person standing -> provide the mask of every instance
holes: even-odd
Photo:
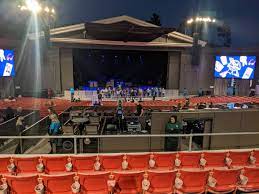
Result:
[[[61,124],[59,120],[58,115],[54,110],[53,108],[48,108],[50,122],[49,131],[48,130],[49,135],[51,135],[55,136],[61,134]],[[51,153],[53,153],[53,148],[55,143],[57,145],[58,142],[57,139],[50,139],[51,149]]]
[[[20,116],[19,116],[16,122],[16,134],[19,136],[21,136],[21,133],[24,129],[25,131],[26,126],[25,128],[24,117]],[[22,154],[21,151],[21,144],[23,143],[23,139],[19,139],[19,142],[15,150],[15,154]]]
[[[74,96],[75,92],[74,88],[70,88],[71,102],[75,101],[74,100]]]
[[[141,106],[140,102],[137,102],[136,109],[136,116],[142,116],[144,112],[143,109],[142,104]]]
[[[180,134],[182,129],[182,125],[181,123],[177,121],[177,117],[175,116],[171,116],[169,121],[166,125],[166,126],[165,130],[166,134]],[[166,137],[165,140],[165,150],[168,151],[178,151],[179,149],[179,137]]]

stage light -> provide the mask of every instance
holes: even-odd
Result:
[[[38,1],[36,0],[27,0],[25,1],[26,5],[26,6],[28,9],[29,10],[35,14],[39,13],[41,10],[42,9]]]
[[[196,23],[215,23],[216,21],[216,19],[213,19],[209,17],[201,17],[197,16],[195,19],[195,20],[192,18],[188,20],[187,19],[187,24],[191,24],[195,22]]]
[[[44,11],[48,13],[50,12],[50,11],[49,7],[45,7]]]
[[[53,15],[54,13],[55,15],[55,9],[53,7],[51,11]]]

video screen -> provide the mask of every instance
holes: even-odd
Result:
[[[15,76],[15,72],[14,63],[15,63],[14,58],[14,51],[12,50],[8,50],[0,49],[0,77],[6,77]]]
[[[256,56],[216,56],[216,60],[214,72],[214,76],[218,78],[233,78],[248,79],[252,79],[254,78],[254,74],[256,63]]]

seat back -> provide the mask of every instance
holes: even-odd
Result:
[[[82,189],[87,193],[88,192],[92,192],[92,193],[96,192],[100,193],[100,192],[104,193],[108,193],[108,189],[107,182],[109,174],[109,172],[96,172],[92,174],[83,174],[79,173],[79,178]]]
[[[230,157],[232,160],[232,165],[235,166],[244,166],[248,165],[249,158],[250,154],[250,151],[241,152],[237,151],[233,152],[235,151],[231,151],[230,153]]]
[[[37,173],[37,171],[36,166],[37,166],[39,162],[38,163],[39,158],[37,157],[30,157],[20,158],[16,157],[18,158],[14,158],[15,164],[17,168],[17,173]]]
[[[0,160],[0,173],[8,173],[8,171],[7,167],[9,164],[9,162],[10,158],[8,157],[1,157]]]
[[[94,165],[96,157],[97,156],[73,156],[71,157],[74,171],[80,172],[81,171],[89,171],[93,170]]]
[[[167,168],[169,169],[173,167],[174,166],[174,162],[176,153],[155,153],[154,155],[156,163],[156,166],[159,168]]]
[[[238,169],[232,169],[234,170],[230,169],[232,170],[214,170],[214,172],[213,176],[217,181],[217,186],[233,186],[237,184],[240,172],[240,170]]]
[[[206,167],[224,167],[225,165],[225,161],[226,153],[224,152],[204,152],[204,155],[207,162],[206,165]]]
[[[197,152],[194,153],[190,152],[181,152],[180,155],[181,164],[182,168],[198,168],[199,166],[199,164],[201,153]]]
[[[103,167],[104,169],[109,171],[110,170],[120,170],[122,165],[122,157],[124,156],[120,155],[102,155],[100,156],[99,156]]]
[[[151,188],[155,191],[161,189],[173,192],[174,183],[176,172],[177,171],[150,171],[148,172],[149,176],[149,179],[151,184]]]
[[[120,188],[122,193],[136,193],[141,191],[141,183],[143,175],[143,172],[123,172],[119,173],[114,173],[116,178],[117,183],[119,187]]]
[[[73,180],[74,174],[68,174],[66,175],[42,175],[43,180],[46,192],[46,193],[51,194],[56,194],[69,192],[73,193],[71,191],[71,185],[72,185],[74,181]]]
[[[248,184],[259,184],[259,168],[252,168],[248,167],[250,168],[245,168],[245,174],[244,174],[247,178],[248,176]]]
[[[11,191],[11,193],[20,194],[33,194],[35,193],[34,189],[35,187],[38,183],[37,178],[39,177],[36,175],[32,176],[6,176],[7,181],[10,189]]]
[[[185,171],[181,170],[181,178],[183,181],[183,186],[186,188],[190,187],[201,188],[205,188],[207,180],[208,175],[208,171]]]
[[[256,159],[256,165],[259,166],[259,150],[255,150],[254,153],[254,155]]]
[[[57,172],[63,172],[65,173],[66,171],[65,166],[67,163],[67,157],[62,157],[63,156],[59,157],[43,157],[43,161],[45,168],[45,172],[49,174]]]
[[[149,154],[130,154],[128,155],[127,156],[127,157],[130,169],[135,170],[143,170],[148,168],[149,156]]]

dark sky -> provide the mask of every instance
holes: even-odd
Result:
[[[197,10],[206,11],[216,11],[217,17],[230,25],[232,30],[232,34],[233,46],[240,46],[249,47],[259,45],[259,0],[54,0],[58,3],[59,21],[62,24],[78,23],[85,21],[91,21],[104,18],[121,15],[129,15],[140,19],[147,20],[154,11],[161,16],[163,26],[177,27],[182,20],[196,12]]]
[[[223,20],[231,26],[232,34],[233,46],[250,47],[259,46],[259,0],[52,0],[56,4],[59,17],[57,22],[61,25],[63,25],[84,22],[88,22],[109,17],[121,15],[129,15],[140,19],[147,20],[149,19],[153,12],[158,13],[161,17],[163,26],[172,27],[178,27],[180,22],[199,10],[204,11],[215,11],[217,14],[217,18]],[[0,25],[3,20],[15,20],[16,24],[21,18],[21,16],[17,15],[17,7],[11,6],[6,6],[6,4],[15,3],[16,0],[0,0]]]

